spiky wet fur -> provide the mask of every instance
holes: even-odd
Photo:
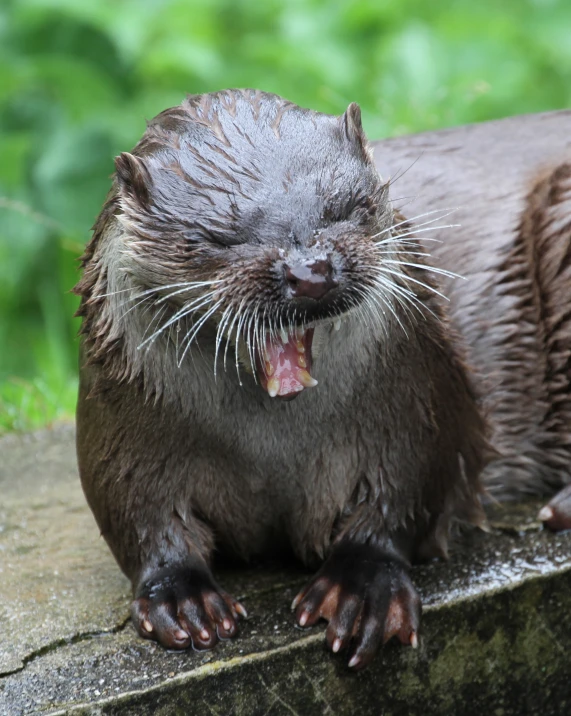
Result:
[[[434,279],[408,224],[392,210],[387,188],[374,169],[354,104],[340,119],[304,110],[273,95],[250,91],[230,91],[193,97],[154,119],[132,154],[119,156],[115,181],[83,258],[84,275],[76,289],[81,298],[83,350],[77,420],[79,465],[84,490],[102,532],[124,571],[136,581],[153,569],[198,551],[207,561],[215,544],[245,557],[289,547],[307,563],[323,558],[337,539],[378,544],[406,559],[445,553],[450,527],[456,521],[478,522],[481,518],[479,473],[491,455],[484,422]],[[313,375],[320,384],[288,403],[270,398],[256,382],[251,355],[279,330],[316,322]],[[281,266],[288,257],[326,253],[343,279],[333,303],[313,313],[294,307],[282,291]],[[333,330],[332,319],[342,315],[341,330]]]

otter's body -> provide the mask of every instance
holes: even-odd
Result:
[[[105,538],[134,587],[133,616],[140,634],[173,648],[209,648],[221,637],[234,636],[243,607],[217,587],[208,566],[214,548],[243,557],[291,550],[308,564],[326,560],[315,578],[295,601],[298,623],[305,627],[323,617],[329,620],[327,640],[334,652],[351,645],[350,666],[366,665],[380,643],[394,635],[415,646],[420,609],[406,569],[413,559],[444,554],[453,523],[481,521],[479,474],[494,455],[458,339],[448,324],[445,302],[408,223],[392,210],[387,191],[374,166],[353,104],[341,119],[303,110],[275,96],[251,91],[230,91],[191,98],[155,118],[133,153],[119,156],[115,181],[84,258],[84,275],[80,284],[83,345],[78,422],[78,455],[83,488]]]
[[[442,279],[442,289],[449,299],[449,317],[463,340],[471,372],[491,427],[491,440],[498,453],[481,477],[488,491],[496,498],[520,499],[522,494],[546,495],[569,483],[571,472],[571,146],[571,110],[519,117],[383,141],[376,146],[375,157],[380,171],[390,177],[400,173],[392,194],[409,198],[398,203],[410,217],[440,208],[447,216],[437,224],[455,224],[453,228],[425,234],[439,239],[426,244],[435,265],[463,276],[465,280]]]
[[[157,402],[138,385],[107,383],[96,366],[83,369],[78,417],[78,439],[82,449],[80,457],[91,456],[96,481],[83,484],[91,505],[98,505],[105,521],[111,522],[115,504],[136,503],[137,517],[150,532],[149,538],[162,541],[161,525],[170,526],[173,509],[188,523],[196,514],[215,527],[217,546],[247,558],[257,554],[273,554],[288,543],[298,557],[311,564],[327,553],[344,509],[356,508],[363,498],[383,510],[383,523],[389,534],[404,529],[410,516],[417,524],[413,549],[420,549],[429,529],[424,513],[434,505],[437,516],[449,509],[455,517],[466,519],[476,510],[469,490],[453,505],[446,480],[450,468],[438,444],[451,436],[437,434],[435,418],[448,425],[448,432],[459,430],[448,415],[456,406],[443,405],[439,416],[433,393],[452,386],[459,391],[466,391],[461,370],[457,376],[445,375],[451,356],[427,346],[436,338],[420,334],[406,336],[398,325],[388,327],[395,339],[389,347],[359,322],[345,319],[339,330],[324,325],[322,341],[323,360],[317,361],[314,373],[321,390],[306,391],[293,402],[278,402],[262,392],[247,373],[239,378],[234,366],[213,378],[214,345],[203,342],[183,367],[170,362],[167,348],[161,351],[159,374],[171,376],[165,397]],[[120,545],[112,548],[127,574],[135,575],[139,560],[137,547],[125,553],[127,534],[123,525]],[[432,378],[408,391],[418,373]],[[136,468],[144,470],[145,479],[134,481],[130,474]],[[376,524],[363,524],[367,538],[379,528]],[[116,477],[124,472],[130,476],[121,483]],[[96,396],[87,398],[99,379]],[[445,527],[440,550],[446,550]],[[466,447],[466,461],[475,460]],[[348,351],[346,346],[360,346],[358,351]],[[479,418],[470,416],[477,428]]]

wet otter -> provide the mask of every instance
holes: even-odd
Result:
[[[481,475],[489,494],[501,499],[520,499],[522,494],[549,495],[569,482],[571,458],[571,214],[571,110],[516,117],[430,133],[386,140],[376,145],[375,158],[382,173],[389,175],[408,167],[393,188],[392,196],[406,196],[406,210],[411,216],[446,207],[455,207],[450,219],[419,228],[419,236],[429,236],[427,247],[436,266],[464,276],[464,281],[440,275],[441,290],[447,297],[451,322],[463,339],[472,375],[491,424],[491,441],[499,454]],[[571,488],[565,488],[539,515],[553,529],[571,528]],[[451,222],[456,226],[441,232],[423,233],[425,228]]]
[[[450,529],[455,523],[482,521],[480,474],[495,455],[486,425],[437,281],[442,270],[430,265],[410,223],[392,209],[388,184],[378,174],[354,104],[339,118],[305,110],[270,93],[235,90],[191,97],[153,119],[133,153],[118,156],[114,182],[83,259],[84,274],[78,286],[83,335],[77,426],[78,457],[83,488],[102,533],[134,588],[133,619],[140,634],[171,648],[211,648],[219,638],[233,637],[244,608],[217,585],[208,566],[214,548],[242,557],[290,549],[303,561],[321,565],[315,577],[294,601],[297,622],[305,627],[327,618],[327,643],[334,652],[347,648],[350,667],[366,666],[381,643],[392,637],[416,646],[421,605],[407,572],[412,560],[445,553]]]

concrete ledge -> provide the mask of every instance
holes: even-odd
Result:
[[[571,534],[549,535],[535,521],[536,503],[492,513],[490,534],[475,533],[464,539],[447,564],[436,563],[414,569],[413,577],[423,596],[425,605],[421,643],[417,652],[390,643],[369,669],[356,675],[346,671],[344,658],[329,656],[324,649],[322,629],[296,630],[287,605],[309,574],[296,566],[259,565],[247,570],[226,568],[218,571],[219,581],[246,604],[251,615],[238,640],[225,643],[208,653],[170,653],[137,637],[128,620],[129,586],[109,554],[83,498],[76,469],[72,427],[64,427],[38,435],[4,437],[0,443],[0,714],[198,714],[238,715],[269,714],[494,714],[498,716],[529,713],[560,714],[571,712]]]

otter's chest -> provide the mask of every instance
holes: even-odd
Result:
[[[281,549],[283,542],[289,542],[300,556],[325,549],[335,520],[350,497],[360,476],[367,473],[375,474],[379,462],[376,422],[358,412],[354,405],[325,404],[317,394],[303,394],[291,403],[265,404],[241,402],[218,407],[201,426],[201,449],[191,458],[194,463],[188,474],[196,475],[191,492],[193,506],[213,524],[221,541],[244,555]]]

